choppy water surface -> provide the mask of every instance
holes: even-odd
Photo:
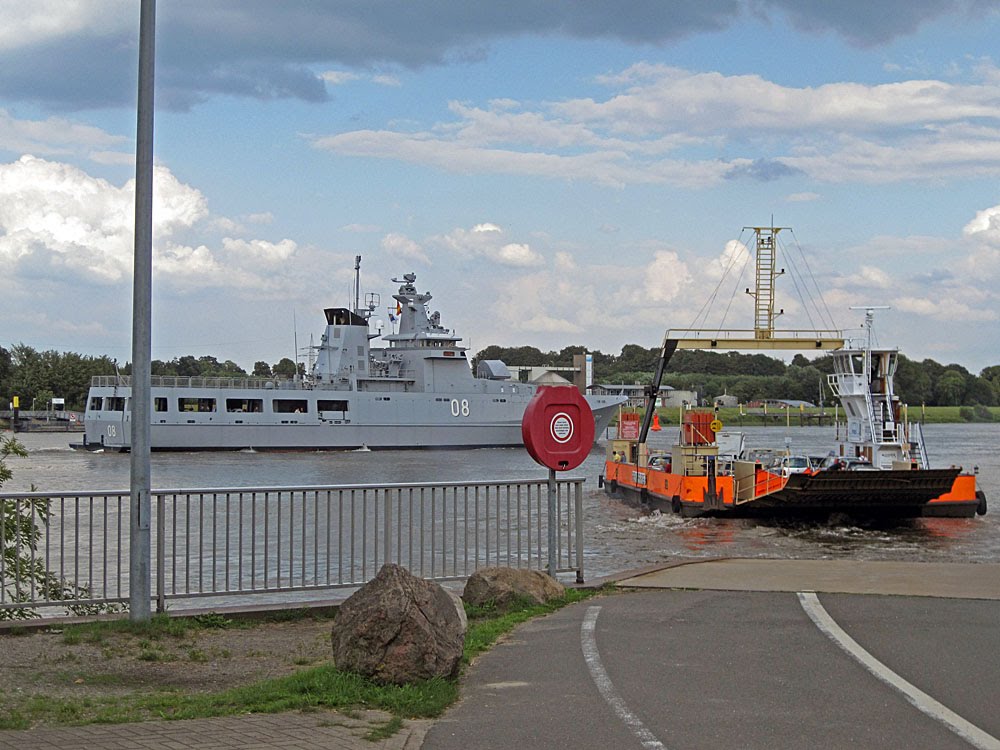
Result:
[[[607,497],[596,485],[604,460],[603,447],[594,450],[584,464],[569,475],[585,477],[586,571],[589,578],[684,557],[849,558],[864,560],[1000,562],[1000,424],[927,426],[925,435],[932,466],[979,466],[979,486],[986,492],[991,511],[985,516],[968,519],[924,519],[890,525],[858,525],[840,518],[824,523],[784,523],[745,519],[682,519],[674,515],[644,514]],[[256,453],[156,453],[152,459],[153,488],[233,487],[431,481],[461,481],[544,478],[548,471],[534,463],[523,449],[483,449],[462,451],[411,451]],[[33,484],[41,491],[127,489],[130,458],[126,455],[81,453],[67,448],[75,434],[20,434],[18,439],[28,447],[29,457],[8,459],[15,476],[2,490],[25,491]],[[829,427],[746,427],[750,447],[785,448],[787,438],[794,452],[822,454],[830,449],[834,430]],[[675,437],[675,430],[665,429],[651,438],[651,446],[666,449]]]

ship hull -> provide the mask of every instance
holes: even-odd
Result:
[[[607,493],[636,506],[685,516],[826,518],[838,514],[859,518],[894,519],[929,517],[969,517],[986,512],[986,502],[982,492],[976,490],[975,476],[963,474],[956,468],[946,469],[886,471],[822,471],[816,474],[794,474],[786,478],[760,471],[755,481],[757,491],[753,498],[739,499],[731,476],[685,476],[608,461],[602,481]]]
[[[260,390],[244,389],[152,388],[152,403],[164,404],[164,412],[154,412],[149,433],[152,451],[298,450],[405,449],[507,447],[522,445],[521,418],[536,389],[507,386],[485,393],[414,393],[394,392],[348,393],[318,389],[283,389],[264,396]],[[132,413],[126,410],[89,410],[85,415],[85,440],[75,447],[91,450],[128,451]],[[588,396],[594,414],[596,435],[602,436],[618,408],[620,398]],[[226,409],[226,404],[272,399],[300,404],[301,412],[274,413],[267,403],[261,412]],[[88,401],[120,405],[131,396],[129,387],[92,387]],[[186,404],[211,403],[213,411],[182,411],[176,408],[182,399]],[[335,401],[340,408],[333,410],[319,408]]]

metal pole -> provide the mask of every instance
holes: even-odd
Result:
[[[582,495],[582,482],[576,482],[574,490],[574,500],[576,531],[576,555],[577,571],[576,582],[580,584],[584,583],[584,529]]]
[[[557,538],[558,522],[557,499],[556,471],[550,468],[548,480],[548,573],[551,577],[556,578],[557,564]]]
[[[134,622],[148,622],[151,616],[150,513],[150,413],[152,230],[154,77],[155,44],[155,0],[141,0],[140,21],[137,120],[132,348],[130,479],[130,547],[129,593],[130,620]]]

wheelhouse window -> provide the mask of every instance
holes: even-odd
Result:
[[[263,399],[250,399],[228,398],[226,401],[226,408],[227,412],[236,412],[257,413],[263,411]]]
[[[183,397],[178,399],[178,410],[182,412],[216,412],[216,399],[210,398]]]
[[[103,406],[103,397],[98,396],[94,396],[90,398],[89,408],[90,411],[98,411],[102,410]]]
[[[154,412],[168,412],[168,399],[165,397],[154,397],[153,401],[154,403]]]
[[[276,413],[307,413],[308,409],[308,402],[304,399],[272,399],[272,410]]]
[[[110,411],[122,412],[125,411],[125,397],[107,397],[105,400],[105,410]]]

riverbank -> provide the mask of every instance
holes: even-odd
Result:
[[[812,407],[784,409],[769,406],[765,408],[731,407],[720,408],[715,412],[725,428],[732,429],[750,426],[780,426],[784,427],[817,426],[833,426],[838,419],[843,424],[844,414],[842,409]],[[943,406],[909,407],[909,420],[926,424],[968,424],[1000,422],[1000,406],[988,407],[978,406]],[[656,410],[662,427],[681,424],[684,408],[662,407]]]

